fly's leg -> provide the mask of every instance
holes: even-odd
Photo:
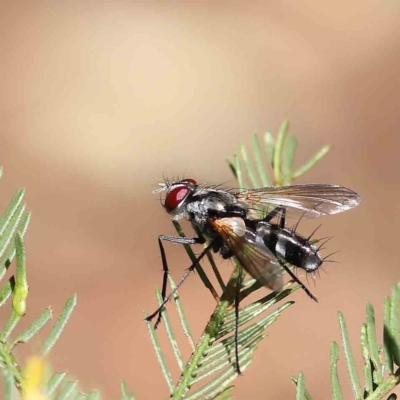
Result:
[[[280,228],[283,229],[285,228],[286,212],[286,208],[281,208],[281,214],[279,224]]]
[[[239,331],[239,311],[240,295],[240,291],[242,286],[243,278],[243,273],[242,268],[243,268],[240,264],[239,267],[239,276],[235,290],[235,304],[234,302],[235,310],[235,334],[234,338],[235,342],[235,356],[236,370],[239,376],[240,375],[242,374],[240,367],[239,358],[239,342],[238,344],[239,337],[238,339]]]
[[[263,218],[251,221],[255,223],[264,222],[265,222],[269,223],[273,218],[279,215],[280,215],[280,227],[284,227],[285,223],[286,209],[283,207],[276,207],[271,211]]]
[[[203,244],[206,240],[202,237],[193,238],[185,237],[178,237],[166,235],[160,235],[158,238],[159,245],[163,268],[163,277],[162,288],[161,293],[163,301],[162,305],[152,314],[145,318],[148,322],[153,319],[157,314],[158,316],[155,325],[156,329],[161,321],[162,314],[161,313],[165,305],[175,293],[178,288],[196,266],[200,260],[208,251],[210,246],[207,246],[206,251],[203,251],[200,255],[192,265],[186,272],[178,283],[178,284],[168,296],[166,296],[167,287],[169,270],[166,255],[162,241],[168,241],[177,244],[187,244],[191,245],[196,244]]]
[[[246,219],[246,225],[250,227],[254,230],[258,230],[257,229],[258,224],[263,222],[266,223],[270,223],[270,221],[274,218],[278,216],[280,216],[279,227],[284,229],[285,225],[286,209],[283,207],[276,207],[264,217],[260,219]]]
[[[195,238],[183,237],[178,237],[166,235],[160,235],[158,238],[159,247],[162,260],[163,270],[163,278],[161,294],[163,300],[165,300],[167,287],[169,270],[166,256],[164,248],[162,241],[168,241],[177,244],[187,244],[191,245],[196,244],[203,244],[205,241],[205,239],[201,237]],[[156,323],[157,326],[160,321],[161,317],[161,313],[160,313]]]
[[[318,300],[300,280],[290,269],[278,256],[277,259],[280,264],[284,269],[296,283],[298,283],[308,296],[316,302],[318,303]]]

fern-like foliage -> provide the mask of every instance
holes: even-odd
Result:
[[[235,313],[232,308],[238,283],[243,281],[242,268],[237,264],[226,286],[218,273],[213,257],[209,254],[209,260],[220,286],[219,301],[200,338],[196,343],[192,336],[178,294],[174,298],[180,319],[181,326],[192,347],[192,354],[188,361],[184,361],[169,320],[167,310],[163,311],[166,332],[181,372],[179,379],[175,382],[163,356],[156,332],[150,323],[148,325],[150,336],[164,376],[173,399],[231,399],[232,383],[238,374],[235,362]],[[325,147],[308,162],[297,170],[293,170],[293,162],[297,145],[296,137],[288,134],[288,124],[286,121],[281,127],[275,140],[270,132],[265,133],[262,145],[258,137],[254,136],[252,148],[253,154],[250,158],[244,145],[240,146],[240,150],[228,164],[236,179],[240,188],[270,186],[271,182],[275,185],[290,184],[295,177],[299,177],[310,168],[329,151],[329,146]],[[260,341],[267,336],[265,330],[294,302],[290,301],[282,302],[299,287],[289,282],[282,292],[269,294],[241,308],[238,320],[240,329],[238,334],[240,370],[244,371],[252,361],[252,357]],[[260,288],[257,282],[250,280],[242,285],[240,293],[241,300]],[[202,268],[198,265],[197,272],[205,285],[214,295],[218,292],[213,286]],[[186,246],[186,250],[192,262],[196,259],[190,246]],[[185,236],[181,227],[177,222],[172,221],[179,235]],[[274,179],[270,179],[267,173],[267,163],[272,167]],[[162,300],[160,294],[156,292],[160,305]],[[170,280],[172,291],[175,284]]]
[[[364,364],[363,369],[363,383],[359,378],[349,340],[345,319],[342,313],[338,314],[342,343],[349,379],[351,383],[354,399],[381,400],[400,384],[400,333],[399,316],[400,294],[400,280],[392,289],[392,295],[386,297],[384,303],[383,338],[383,346],[377,344],[375,313],[372,305],[368,303],[366,307],[366,322],[362,325],[360,342]],[[337,365],[339,358],[339,347],[336,342],[332,342],[330,352],[330,369],[332,400],[342,400],[343,396],[339,378]],[[297,385],[297,399],[313,400],[311,396],[307,393],[304,387],[304,377],[301,373],[298,378],[292,378]],[[391,394],[388,399],[393,400],[397,398],[395,394]]]
[[[17,357],[17,348],[28,342],[42,330],[52,320],[52,312],[49,306],[24,330],[16,333],[18,325],[27,312],[28,287],[26,269],[26,256],[24,239],[30,219],[30,213],[26,211],[26,205],[24,201],[25,190],[21,189],[14,195],[6,209],[0,218],[0,280],[4,279],[8,270],[13,267],[12,262],[15,257],[15,273],[5,282],[0,290],[0,308],[9,305],[11,311],[0,332],[0,364],[3,380],[3,394],[1,398],[5,400],[30,399],[41,400],[62,399],[99,399],[101,394],[97,391],[86,394],[79,392],[78,383],[74,380],[67,380],[67,373],[58,373],[48,376],[48,368],[45,359],[56,343],[64,329],[76,304],[76,295],[71,296],[66,302],[61,313],[53,326],[49,335],[42,340],[42,345],[35,355],[29,359],[26,367],[22,367]],[[124,400],[133,399],[124,384],[121,388]],[[0,167],[0,177],[2,171]]]

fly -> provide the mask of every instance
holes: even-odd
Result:
[[[197,237],[180,237],[165,235],[160,235],[158,239],[163,266],[162,304],[155,312],[146,318],[148,322],[157,316],[155,327],[160,323],[163,308],[190,273],[207,253],[212,250],[226,259],[235,256],[245,271],[264,286],[276,292],[283,288],[282,268],[286,270],[293,279],[297,281],[311,298],[316,299],[291,271],[286,265],[286,262],[309,272],[315,272],[324,261],[319,254],[319,249],[309,240],[299,235],[293,230],[285,228],[285,218],[312,218],[344,212],[358,205],[361,197],[353,191],[343,186],[327,184],[310,184],[252,189],[222,189],[218,186],[200,185],[193,179],[161,183],[159,188],[152,193],[166,192],[163,206],[169,215],[175,220],[185,219],[190,221]],[[167,280],[169,271],[162,241],[167,241],[179,244],[207,244],[204,249],[185,273],[172,292],[166,296]],[[280,218],[279,224],[274,224],[270,221],[275,217]]]

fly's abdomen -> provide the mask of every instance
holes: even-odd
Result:
[[[316,247],[303,237],[294,233],[290,230],[281,228],[277,225],[266,223],[260,223],[257,230],[257,234],[262,235],[262,239],[264,243],[276,256],[294,266],[305,270],[309,272],[315,271],[323,263]]]

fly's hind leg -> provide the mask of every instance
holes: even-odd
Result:
[[[282,207],[276,207],[271,211],[264,217],[260,219],[252,220],[250,221],[254,224],[258,224],[256,223],[263,222],[270,223],[271,220],[276,217],[279,217],[279,227],[283,229],[284,227],[285,229],[286,213],[286,208]]]
[[[278,256],[277,259],[279,263],[295,282],[299,284],[300,286],[308,296],[316,302],[318,303],[318,301],[317,299],[310,291],[300,280],[290,269]]]

